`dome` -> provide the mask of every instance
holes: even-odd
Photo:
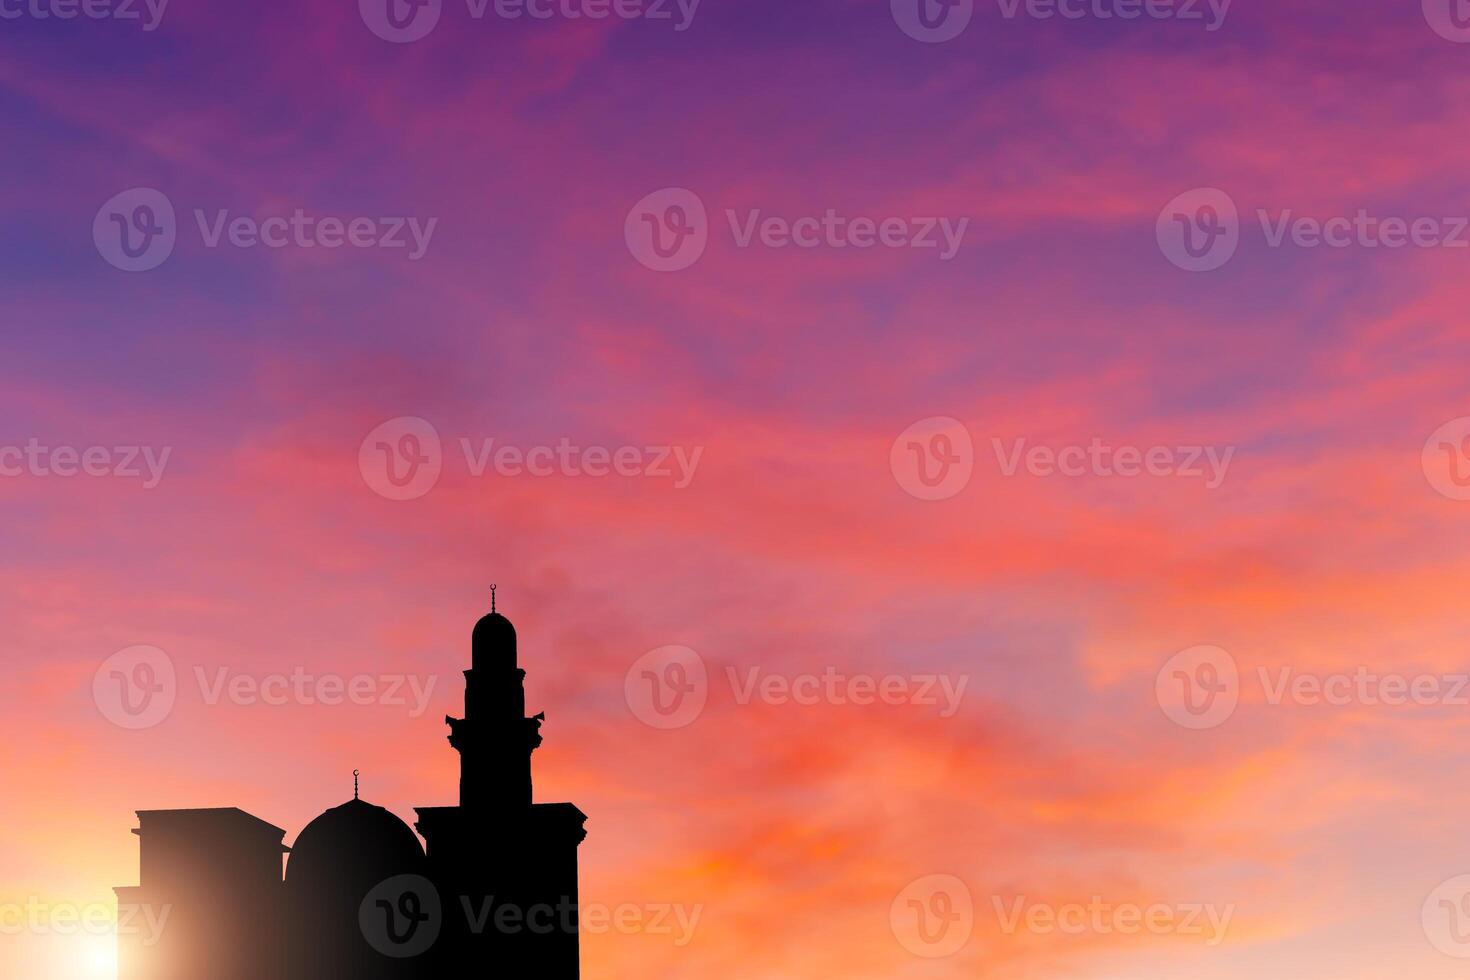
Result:
[[[516,650],[517,644],[516,632],[510,621],[503,615],[493,611],[476,622],[472,639],[472,660],[474,668],[515,668],[517,660]]]
[[[403,980],[421,975],[415,961],[389,959],[372,945],[373,937],[365,929],[362,910],[376,889],[401,876],[424,875],[426,860],[417,837],[401,819],[385,809],[356,799],[317,816],[297,837],[287,865],[283,928],[291,962],[298,967],[288,980],[320,980],[327,977],[349,977],[353,980]]]
[[[491,612],[480,619],[476,624],[473,634],[474,642],[478,645],[483,640],[495,643],[515,642],[516,632],[510,621],[504,616],[496,612]]]
[[[417,837],[408,825],[387,809],[355,799],[322,814],[301,831],[292,847],[286,873],[286,883],[293,888],[332,889],[361,882],[375,883],[397,875],[421,872],[425,855]]]

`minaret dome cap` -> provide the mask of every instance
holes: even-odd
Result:
[[[494,645],[500,645],[507,641],[514,643],[516,636],[515,628],[507,618],[497,612],[493,612],[484,616],[476,623],[473,634],[473,641],[476,646],[486,643]]]
[[[515,668],[517,661],[517,640],[515,628],[507,618],[495,610],[494,586],[492,586],[492,611],[477,622],[472,635],[473,665],[475,669],[496,668]]]

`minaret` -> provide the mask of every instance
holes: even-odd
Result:
[[[420,976],[446,978],[493,975],[551,980],[577,980],[580,974],[578,847],[586,837],[586,814],[569,802],[532,803],[531,755],[542,741],[539,731],[544,716],[526,717],[524,671],[518,666],[516,630],[497,610],[492,586],[492,610],[474,626],[471,670],[466,670],[465,718],[448,718],[450,741],[461,760],[460,806],[419,808],[416,827],[426,842],[428,875],[445,903],[444,930]],[[497,928],[477,915],[491,910],[520,909],[530,923],[537,910],[573,910],[570,916],[558,911],[551,922],[520,929]],[[450,904],[476,910],[473,916],[449,916]]]
[[[543,742],[539,730],[545,713],[526,718],[524,682],[526,671],[518,667],[516,632],[510,621],[496,611],[492,584],[492,611],[477,623],[472,634],[472,668],[466,672],[465,718],[445,718],[451,729],[449,741],[461,756],[460,807],[487,816],[524,810],[532,805],[531,753]]]

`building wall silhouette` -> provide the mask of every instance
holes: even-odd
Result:
[[[283,843],[286,832],[238,809],[139,810],[140,885],[116,889],[120,907],[146,907],[169,916],[159,935],[119,930],[119,980],[392,980],[494,976],[579,980],[578,856],[587,816],[571,803],[534,804],[531,765],[545,715],[527,716],[515,627],[493,608],[474,628],[463,719],[447,718],[450,744],[461,756],[460,805],[416,808],[418,837],[396,814],[357,798],[326,811],[303,829],[289,849]],[[289,854],[283,877],[280,856]]]
[[[119,980],[198,980],[204,976],[221,980],[254,980],[279,974],[283,964],[283,885],[280,873],[285,832],[236,808],[139,811],[140,873],[139,886],[117,889],[119,906],[151,910],[163,923],[157,937],[148,929],[119,930]]]

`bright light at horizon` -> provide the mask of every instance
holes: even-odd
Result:
[[[116,980],[118,973],[117,940],[115,936],[87,936],[77,944],[71,957],[74,967],[78,972],[74,975],[91,980]]]

